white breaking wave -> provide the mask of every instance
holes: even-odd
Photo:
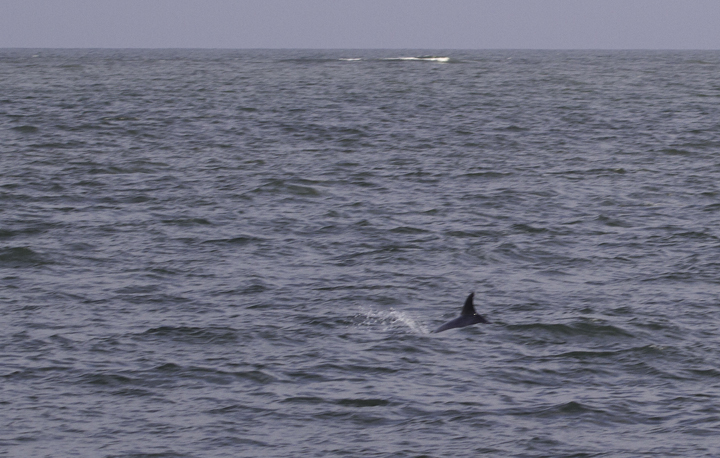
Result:
[[[421,56],[419,57],[407,57],[387,58],[382,60],[390,60],[411,61],[428,61],[446,63],[450,61],[450,57],[438,56]]]
[[[360,61],[363,59],[361,58],[341,58],[338,60],[345,61]]]

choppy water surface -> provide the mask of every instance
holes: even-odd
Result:
[[[720,452],[720,319],[720,52],[130,51],[0,50],[0,394],[0,452],[9,456],[206,457],[312,456],[475,457],[719,456]],[[429,331],[457,315],[469,291],[491,323],[431,335]]]

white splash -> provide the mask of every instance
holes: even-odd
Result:
[[[359,322],[359,326],[381,326],[384,330],[403,329],[408,328],[413,332],[419,334],[429,334],[428,328],[419,322],[406,312],[393,310],[385,311],[381,311],[366,309],[356,317],[365,319]]]
[[[341,58],[338,60],[343,61],[360,61],[363,59],[361,58]]]

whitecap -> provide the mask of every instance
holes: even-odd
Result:
[[[444,56],[421,56],[417,57],[403,57],[387,58],[383,60],[398,61],[427,61],[444,63],[448,63],[451,58]]]

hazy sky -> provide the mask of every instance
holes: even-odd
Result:
[[[605,49],[720,49],[720,0],[0,0],[0,47],[141,47],[154,48],[177,47],[222,48],[488,48]]]

